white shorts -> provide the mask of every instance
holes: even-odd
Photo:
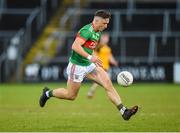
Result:
[[[88,66],[82,66],[75,64],[74,64],[70,62],[69,63],[67,67],[67,71],[68,79],[73,80],[75,82],[82,82],[85,76],[93,71],[96,67],[97,66],[93,63],[92,63]]]

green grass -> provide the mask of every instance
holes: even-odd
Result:
[[[128,88],[124,88],[114,84],[122,98],[123,101],[128,107],[136,104],[141,107],[140,111],[129,121],[124,121],[121,117],[119,113],[112,103],[108,100],[103,89],[99,87],[96,94],[94,98],[90,100],[86,98],[87,91],[91,84],[86,83],[82,85],[79,95],[75,101],[69,101],[61,100],[53,98],[49,100],[45,108],[40,108],[38,104],[39,97],[41,93],[42,88],[46,85],[53,88],[56,88],[60,86],[65,86],[65,84],[55,84],[45,83],[43,84],[0,84],[0,131],[67,131],[71,132],[72,131],[106,131],[110,132],[117,131],[180,131],[180,85],[170,84],[134,84]]]

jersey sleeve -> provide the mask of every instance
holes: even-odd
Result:
[[[79,31],[77,35],[77,37],[79,37],[84,40],[86,41],[87,40],[91,38],[91,34],[90,31],[87,30],[87,29],[83,29]]]

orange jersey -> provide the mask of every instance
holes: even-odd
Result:
[[[98,51],[96,51],[98,57],[102,60],[103,68],[106,70],[108,70],[110,66],[110,59],[112,55],[111,48],[107,45],[103,44],[103,46],[102,44]]]

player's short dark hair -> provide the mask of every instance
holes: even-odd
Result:
[[[102,17],[102,18],[106,19],[107,18],[111,18],[111,13],[108,11],[103,10],[99,10],[95,12],[94,16]]]

